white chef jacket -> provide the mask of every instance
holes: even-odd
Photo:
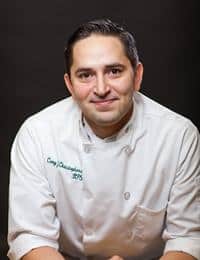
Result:
[[[59,250],[62,254],[81,259],[105,259],[113,255],[120,255],[126,259],[141,260],[158,259],[164,252],[175,250],[186,252],[200,260],[200,170],[200,140],[197,128],[187,119],[162,106],[138,92],[134,92],[134,112],[132,118],[117,136],[100,141],[90,141],[88,125],[85,130],[82,121],[81,111],[71,97],[65,99],[47,108],[31,117],[23,124],[16,137],[12,148],[9,199],[9,225],[8,240],[10,248],[8,253],[9,259],[18,260],[31,249],[42,246],[50,246]]]

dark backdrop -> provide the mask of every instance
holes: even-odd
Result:
[[[171,0],[165,1],[156,0],[152,1],[139,0],[125,1],[110,0],[104,1],[83,1],[51,0],[45,1],[23,0],[17,1],[1,1],[0,10],[0,104],[1,121],[0,134],[0,171],[1,175],[0,188],[0,249],[1,259],[6,259],[5,252],[7,250],[5,242],[7,230],[7,206],[9,175],[9,153],[12,141],[19,127],[26,117],[53,103],[67,95],[63,80],[63,50],[64,42],[69,34],[82,22],[96,18],[108,17],[125,25],[135,35],[141,59],[144,64],[145,71],[142,92],[159,102],[188,117],[200,128],[198,97],[198,82],[200,61],[198,53],[199,49],[199,35],[197,25],[197,7],[198,1]]]

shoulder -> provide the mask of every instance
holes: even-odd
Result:
[[[73,131],[70,129],[73,129],[72,124],[77,120],[74,120],[78,118],[79,112],[80,111],[77,104],[76,104],[72,98],[73,97],[68,97],[53,104],[43,109],[37,113],[27,118],[20,128],[19,132],[18,130],[18,135],[28,131],[31,135],[36,135],[40,138],[46,138],[46,136],[57,136],[62,135],[64,131],[65,132],[67,136],[67,131]],[[69,135],[71,134],[70,132]]]
[[[62,123],[64,119],[66,123],[69,119],[73,117],[78,111],[78,108],[76,104],[73,100],[72,97],[68,97],[68,98],[63,99],[43,109],[42,110],[26,119],[25,123],[28,124],[45,124],[47,125],[52,124],[56,125]]]
[[[30,122],[41,121],[57,121],[67,115],[68,116],[72,113],[76,111],[77,111],[77,106],[73,100],[72,97],[68,97],[68,98],[63,99],[43,109],[37,113],[31,116],[26,120]]]
[[[135,100],[138,105],[141,110],[142,108],[143,119],[145,124],[152,128],[156,127],[160,129],[161,132],[164,128],[167,131],[183,132],[187,130],[198,133],[198,130],[191,120],[182,115],[177,113],[166,107],[162,105],[150,98],[139,92],[138,92],[134,94],[134,96]]]

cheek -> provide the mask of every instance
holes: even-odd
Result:
[[[73,89],[74,89],[73,93],[75,94],[73,95],[76,100],[83,101],[88,97],[91,91],[91,88],[89,84],[85,85],[87,84],[77,84],[79,85],[74,84]]]
[[[133,93],[133,82],[129,80],[125,79],[127,80],[123,79],[121,79],[119,80],[114,83],[113,84],[113,89],[120,95],[129,95]]]

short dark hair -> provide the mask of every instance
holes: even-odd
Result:
[[[73,47],[75,43],[82,39],[84,39],[92,35],[93,34],[98,34],[108,36],[113,36],[118,37],[122,44],[123,44],[126,55],[130,61],[134,70],[139,61],[139,59],[135,40],[132,34],[125,30],[124,28],[108,19],[101,19],[99,20],[95,20],[87,22],[79,26],[75,32],[70,36],[65,47],[64,52],[65,68],[66,74],[67,72],[70,76],[70,69],[72,65],[73,61],[72,52],[73,54]]]

